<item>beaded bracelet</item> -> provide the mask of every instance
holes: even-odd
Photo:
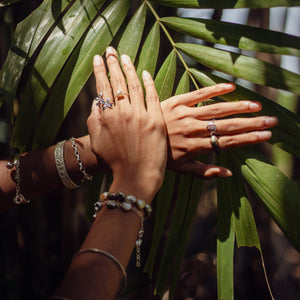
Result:
[[[136,213],[140,217],[141,221],[140,230],[139,228],[138,238],[136,242],[136,266],[139,268],[141,264],[141,251],[142,239],[144,232],[144,220],[150,216],[152,212],[151,204],[146,204],[144,200],[138,199],[133,195],[125,196],[125,194],[120,192],[118,193],[105,192],[100,195],[99,201],[94,204],[95,212],[93,216],[95,218],[100,210],[106,205],[109,209],[120,208],[126,212],[132,211]]]

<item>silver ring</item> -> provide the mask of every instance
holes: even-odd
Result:
[[[119,100],[119,98],[124,98],[125,95],[129,96],[129,94],[127,93],[125,93],[121,90],[119,90],[116,92],[115,99]]]
[[[110,99],[111,98],[107,98],[106,101],[103,97],[103,93],[100,93],[99,96],[95,97],[94,100],[94,101],[98,102],[95,104],[101,109],[104,111],[107,107],[108,108],[112,109],[114,104]]]
[[[207,128],[211,136],[215,134],[217,130],[217,127],[215,123],[214,124],[214,120],[213,120],[209,122],[207,126]]]
[[[219,151],[219,146],[217,145],[219,145],[218,141],[218,137],[216,135],[212,134],[210,138],[210,142],[213,149],[217,154]]]

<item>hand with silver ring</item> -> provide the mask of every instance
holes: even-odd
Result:
[[[145,88],[147,109],[145,106],[143,89],[130,58],[126,55],[121,56],[122,69],[115,49],[109,47],[106,52],[106,62],[110,77],[110,81],[107,76],[106,66],[102,57],[96,56],[94,60],[94,70],[99,101],[104,101],[105,98],[114,98],[115,104],[111,111],[105,110],[104,103],[101,110],[97,108],[95,100],[92,111],[87,123],[91,139],[91,146],[94,153],[109,166],[113,174],[113,186],[118,183],[118,189],[126,194],[126,190],[130,187],[137,189],[136,194],[144,194],[139,196],[146,201],[150,202],[162,183],[167,157],[167,150],[166,129],[162,114],[161,107],[154,83],[149,72],[143,71],[143,80]],[[131,189],[127,192],[134,193]]]
[[[231,92],[235,89],[235,85],[231,83],[222,83],[207,87],[185,94],[174,96],[162,102],[162,109],[167,128],[169,145],[168,158],[168,167],[172,170],[202,178],[224,177],[231,176],[231,171],[220,166],[202,163],[192,158],[215,151],[235,148],[267,141],[271,136],[271,131],[267,129],[277,126],[277,118],[270,116],[242,117],[223,118],[237,114],[248,113],[258,113],[262,108],[260,103],[255,101],[248,101],[226,102],[200,106],[194,106],[201,102],[217,96]]]
[[[101,109],[104,111],[107,108],[111,108],[109,109],[113,108],[113,102],[109,99],[111,98],[107,98],[106,101],[103,97],[103,93],[101,92],[100,91],[99,96],[95,97],[94,101],[96,101],[96,105]]]

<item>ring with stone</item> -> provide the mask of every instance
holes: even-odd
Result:
[[[214,124],[214,120],[213,120],[209,122],[207,126],[207,128],[211,136],[215,134],[217,130],[217,127],[215,123]]]
[[[94,101],[96,101],[96,105],[100,108],[102,108],[102,104],[103,105],[105,101],[103,97],[103,93],[99,93],[99,95],[94,98]]]
[[[119,90],[116,92],[115,99],[119,100],[120,98],[124,98],[125,94],[127,96],[129,96],[128,93],[125,93],[121,90]]]
[[[109,99],[111,98],[107,98],[106,101],[105,99],[101,107],[103,111],[107,108],[113,109],[111,108],[113,108],[113,102]]]

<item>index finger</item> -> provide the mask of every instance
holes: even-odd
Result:
[[[221,83],[211,86],[202,88],[192,92],[172,97],[173,101],[176,101],[178,105],[179,104],[186,105],[191,107],[199,103],[214,97],[228,93],[234,90],[236,86],[232,83]]]

